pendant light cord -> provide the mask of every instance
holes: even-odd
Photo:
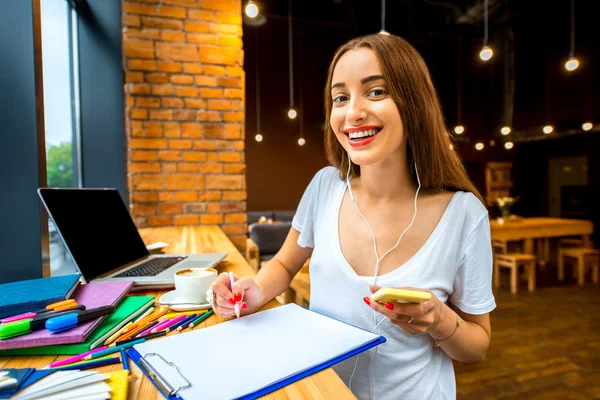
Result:
[[[381,30],[384,31],[385,31],[385,27],[386,5],[386,0],[381,0]]]
[[[259,38],[259,30],[257,26],[255,29],[256,63],[256,84],[255,82],[256,88],[256,132],[257,134],[261,133],[260,116],[260,90],[259,67],[259,44],[258,46]]]
[[[574,0],[571,0],[571,4],[570,2],[571,8],[571,22],[570,43],[570,49],[569,58],[573,57],[574,55],[575,38],[574,25],[575,21],[574,16]]]
[[[486,46],[488,41],[488,0],[484,0],[484,33],[483,46]]]
[[[293,72],[293,41],[292,37],[293,33],[292,24],[292,0],[288,0],[288,39],[289,61],[289,82],[290,104],[290,108],[294,108],[294,95]]]

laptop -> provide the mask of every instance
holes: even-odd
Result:
[[[117,189],[69,189],[39,188],[38,194],[67,250],[85,282],[98,281],[131,280],[145,288],[168,288],[174,286],[174,274],[177,270],[189,268],[211,268],[223,260],[228,253],[151,255],[145,245]]]

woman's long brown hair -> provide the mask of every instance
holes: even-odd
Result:
[[[337,139],[329,122],[332,109],[331,89],[333,72],[340,57],[348,51],[366,47],[374,52],[380,65],[387,88],[397,107],[403,122],[403,129],[407,139],[407,163],[412,177],[416,184],[413,167],[413,160],[417,166],[422,188],[431,191],[447,190],[472,192],[483,204],[483,199],[469,178],[456,152],[450,148],[451,142],[448,130],[445,124],[439,100],[427,67],[419,53],[406,40],[393,35],[373,34],[354,39],[341,46],[337,51],[330,65],[325,90],[325,149],[327,158],[332,165],[340,169],[340,178],[344,180],[348,165],[346,151]],[[352,176],[360,176],[360,167],[353,163],[352,168]]]

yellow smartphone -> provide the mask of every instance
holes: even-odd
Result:
[[[381,288],[371,296],[371,300],[372,299],[378,302],[384,303],[388,302],[411,303],[421,303],[431,299],[432,297],[430,292],[426,292],[414,290],[407,289],[387,288]]]

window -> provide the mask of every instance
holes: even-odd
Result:
[[[42,35],[42,56],[45,123],[47,187],[81,187],[79,139],[78,97],[77,32],[76,34],[77,15],[66,0],[41,0]],[[52,275],[61,275],[75,272],[76,270],[52,222],[49,220],[50,248],[50,267]]]

